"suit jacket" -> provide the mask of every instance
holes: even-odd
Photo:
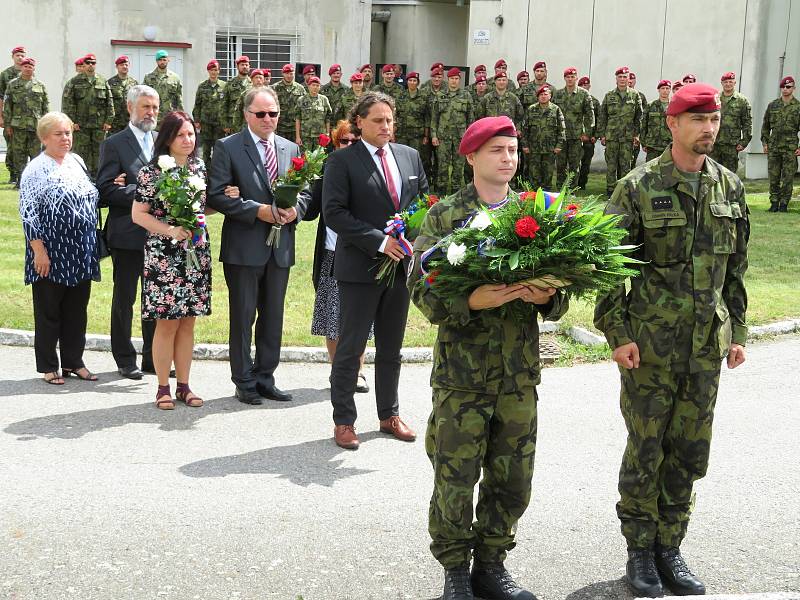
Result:
[[[296,208],[298,215],[297,220],[282,227],[279,247],[267,246],[265,241],[273,225],[257,219],[258,208],[263,204],[273,204],[273,197],[265,167],[247,126],[241,131],[216,142],[210,171],[207,204],[225,216],[222,231],[219,260],[224,263],[245,266],[264,266],[273,255],[278,266],[291,267],[295,261],[294,241],[296,224],[302,219],[309,201],[308,189],[301,192]],[[278,174],[285,174],[291,164],[291,158],[300,156],[299,147],[294,143],[276,134],[274,139],[277,152]],[[223,192],[227,185],[238,186],[240,198],[228,198]]]
[[[316,291],[322,269],[322,262],[324,257],[327,234],[325,220],[322,211],[322,184],[324,179],[318,179],[311,184],[311,198],[303,219],[305,221],[312,221],[318,218],[318,223],[315,241],[312,274],[312,283]],[[333,273],[327,273],[328,276]]]
[[[356,143],[347,148],[333,152],[328,158],[323,181],[323,212],[327,225],[338,234],[334,275],[337,280],[358,283],[376,282],[375,278],[379,249],[386,235],[383,231],[387,221],[396,212],[383,176],[363,143]],[[402,181],[400,209],[406,208],[419,194],[428,192],[428,184],[419,153],[411,147],[392,143],[390,147],[397,163]]]
[[[130,127],[126,126],[123,130],[107,138],[101,145],[98,172],[96,183],[99,193],[99,206],[109,208],[106,224],[106,237],[109,247],[130,250],[143,250],[147,233],[145,229],[133,223],[131,217],[132,205],[137,184],[138,171],[148,162],[143,153],[137,139]],[[114,179],[121,173],[126,173],[126,185],[120,186],[114,183]]]

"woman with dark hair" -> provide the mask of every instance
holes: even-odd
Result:
[[[172,171],[187,166],[190,175],[200,178],[197,215],[213,212],[205,207],[205,192],[206,172],[204,164],[197,156],[196,129],[190,116],[186,112],[175,111],[167,114],[162,121],[156,141],[151,162],[142,168],[138,175],[138,184],[132,210],[132,221],[150,232],[146,240],[142,292],[142,318],[157,320],[153,343],[153,359],[159,386],[156,396],[156,408],[168,410],[175,407],[169,384],[169,373],[174,362],[177,381],[176,398],[191,407],[200,407],[204,401],[191,391],[188,383],[193,351],[195,317],[211,314],[211,255],[207,237],[192,244],[198,262],[187,261],[187,255],[193,232],[176,224],[170,215],[170,207],[159,194],[157,183],[164,170]]]

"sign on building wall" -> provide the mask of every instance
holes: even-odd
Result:
[[[473,45],[490,45],[490,30],[486,29],[477,29],[473,31]]]

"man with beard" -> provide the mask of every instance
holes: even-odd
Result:
[[[195,96],[195,104],[192,112],[196,128],[199,133],[199,141],[202,145],[202,153],[203,159],[207,166],[210,164],[212,149],[217,140],[224,136],[220,120],[222,103],[224,96],[225,82],[219,79],[220,71],[219,61],[212,59],[207,64],[208,78],[199,84]]]
[[[679,595],[704,595],[705,586],[690,570],[680,552],[694,502],[693,483],[707,473],[714,411],[722,361],[726,356],[728,368],[736,368],[745,361],[747,295],[744,284],[750,226],[743,185],[736,175],[709,157],[720,125],[720,98],[714,86],[696,82],[685,86],[669,102],[665,117],[674,141],[657,160],[642,165],[618,181],[605,212],[623,215],[621,224],[629,233],[622,243],[635,245],[640,275],[610,292],[598,297],[593,323],[605,334],[621,373],[621,409],[629,435],[619,475],[620,499],[616,506],[628,552],[626,580],[637,596],[656,597],[664,595],[663,584]]]
[[[167,50],[158,50],[155,55],[156,64],[156,68],[144,77],[143,83],[153,88],[159,93],[160,101],[160,113],[158,119],[159,125],[166,114],[172,111],[183,111],[182,84],[179,76],[174,72],[168,69],[170,58]]]
[[[127,111],[127,96],[130,89],[139,83],[137,80],[129,75],[130,61],[128,57],[124,55],[118,57],[115,61],[117,74],[108,79],[108,84],[113,96],[114,110],[114,116],[111,129],[109,135],[122,131],[128,125],[130,117]]]
[[[241,55],[236,59],[235,63],[237,70],[237,76],[226,82],[222,94],[220,121],[222,125],[224,135],[229,135],[238,131],[234,124],[239,123],[242,117],[241,112],[237,113],[236,105],[239,100],[251,86],[251,81],[249,76],[250,68],[250,61],[249,57],[245,55]],[[293,68],[291,68],[292,76],[292,82],[294,74]]]
[[[722,104],[720,129],[712,157],[734,173],[738,171],[739,155],[747,146],[752,138],[752,111],[750,102],[745,96],[736,90],[736,74],[730,70],[721,76],[722,93],[720,99]]]

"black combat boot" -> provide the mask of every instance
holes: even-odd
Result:
[[[779,211],[779,207],[778,203],[774,202],[772,202],[769,209],[768,208],[768,212],[774,213]]]
[[[788,212],[788,204],[781,204],[778,208],[778,212]]]
[[[473,567],[471,577],[472,589],[476,595],[487,600],[536,600],[535,596],[530,592],[520,587],[514,580],[502,563],[484,564],[476,561]]]
[[[683,558],[678,547],[656,545],[655,556],[655,564],[665,583],[678,596],[690,595],[705,595],[705,586],[690,570]]]
[[[628,550],[628,561],[626,567],[626,576],[627,582],[637,595],[652,598],[663,596],[663,589],[654,560],[654,555],[652,550],[648,549],[636,549],[632,550]]]
[[[445,570],[445,575],[444,590],[442,600],[474,600],[473,592],[470,583],[470,574],[468,566],[462,566]]]

